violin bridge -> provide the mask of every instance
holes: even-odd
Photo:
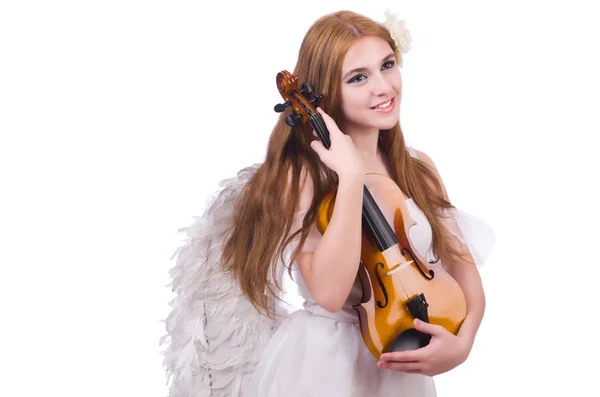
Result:
[[[409,260],[411,261],[404,262],[391,269],[391,270],[386,273],[387,276],[389,276],[399,271],[405,267],[415,262],[413,260]]]

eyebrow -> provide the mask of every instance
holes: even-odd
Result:
[[[344,75],[343,80],[347,79],[349,76],[349,75],[360,72],[364,72],[368,70],[367,68],[363,67],[359,68],[357,68],[352,70],[348,72]],[[394,53],[391,53],[382,59],[381,63],[383,63],[390,59],[390,58],[394,57]]]

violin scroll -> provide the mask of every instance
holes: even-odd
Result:
[[[295,126],[300,121],[304,123],[309,122],[311,117],[318,115],[314,106],[324,95],[319,94],[310,99],[308,99],[313,92],[313,86],[308,82],[304,82],[298,91],[298,78],[285,70],[277,74],[276,81],[277,86],[280,93],[285,102],[274,106],[275,112],[281,113],[291,105],[293,113],[286,117],[286,123],[291,126]]]

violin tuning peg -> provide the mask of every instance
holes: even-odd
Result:
[[[310,103],[314,105],[316,102],[323,98],[323,94],[319,94],[317,95],[310,100]]]
[[[303,83],[302,87],[299,91],[299,93],[307,95],[310,95],[313,91],[312,85],[308,82],[304,82],[306,83]]]
[[[291,101],[288,101],[282,104],[279,104],[275,105],[274,110],[279,113],[283,112],[287,107],[291,105]]]
[[[286,117],[286,122],[289,126],[294,127],[298,122],[302,116],[301,114],[291,114]]]

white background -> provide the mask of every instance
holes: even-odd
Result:
[[[401,121],[409,144],[433,157],[457,206],[486,220],[494,229],[498,240],[490,259],[481,270],[487,294],[487,312],[469,361],[455,370],[437,377],[439,396],[528,396],[533,392],[597,396],[595,377],[599,352],[597,338],[598,222],[597,175],[598,93],[598,43],[600,32],[591,1],[330,1],[277,2],[121,1],[3,1],[0,6],[0,262],[2,273],[0,280],[0,396],[165,396],[167,392],[158,342],[168,310],[170,257],[179,242],[177,230],[201,213],[207,196],[217,188],[218,181],[263,158],[266,143],[277,116],[272,107],[281,100],[275,85],[277,71],[294,69],[298,49],[307,27],[323,14],[345,7],[383,21],[386,7],[404,16],[413,35],[413,50],[405,58]]]

